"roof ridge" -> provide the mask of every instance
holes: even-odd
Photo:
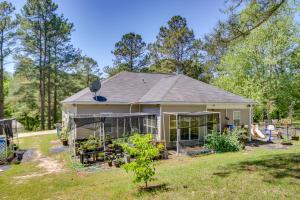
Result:
[[[142,102],[140,101],[151,92],[153,88],[157,86],[159,84],[160,84],[161,81],[167,79],[167,78],[171,78],[176,77],[176,79],[172,85],[165,91],[161,98],[162,100],[164,97],[168,92],[174,85],[175,81],[176,82],[178,78],[178,76],[166,76],[168,77],[163,77],[155,84],[138,100],[138,102]]]
[[[176,79],[173,83],[171,87],[169,87],[169,88],[162,97],[161,99],[163,100],[164,98],[171,89],[175,86],[177,82],[180,77],[181,76],[176,75],[176,77],[175,75]]]
[[[176,74],[170,73],[156,72],[137,72],[123,71],[119,72],[122,73],[128,73],[143,74],[151,74],[149,75],[153,74],[151,75],[155,74],[166,75],[176,76]]]

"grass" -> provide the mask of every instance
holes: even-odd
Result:
[[[114,169],[107,171],[97,171],[93,172],[77,171],[72,168],[66,153],[56,155],[49,153],[50,141],[55,139],[55,135],[46,135],[36,137],[24,138],[20,141],[21,148],[39,148],[43,154],[59,160],[65,164],[66,171],[63,173],[46,175],[42,177],[36,177],[17,184],[14,177],[31,173],[42,170],[37,167],[35,163],[23,163],[20,165],[14,165],[7,171],[0,174],[0,193],[1,199],[28,199],[32,200],[37,199],[257,199],[300,199],[300,142],[297,143],[287,150],[269,150],[262,148],[257,148],[252,151],[244,151],[233,153],[229,153],[217,154],[192,158],[188,157],[181,157],[157,162],[157,168],[156,181],[151,185],[164,184],[164,187],[142,192],[138,190],[138,185],[132,183],[132,175],[127,173],[122,169]]]

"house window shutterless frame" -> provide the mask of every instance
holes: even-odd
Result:
[[[241,112],[239,111],[233,111],[233,125],[236,126],[240,126],[241,114]]]

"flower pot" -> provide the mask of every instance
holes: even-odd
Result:
[[[62,140],[63,147],[64,146],[68,146],[68,140]]]
[[[116,168],[120,168],[120,163],[116,161],[114,161],[114,165]]]
[[[108,166],[111,167],[112,167],[112,161],[108,161]]]

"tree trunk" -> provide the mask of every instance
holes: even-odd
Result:
[[[57,122],[57,81],[58,83],[57,76],[57,62],[56,58],[57,60],[56,53],[56,49],[55,47],[54,58],[55,59],[54,66],[54,87],[53,102],[53,120],[55,125]]]
[[[48,61],[48,72],[47,77],[48,75],[47,80],[48,78],[47,82],[48,80],[47,87],[47,95],[48,99],[47,104],[48,102],[47,109],[48,107],[47,114],[47,127],[49,131],[52,128],[51,123],[51,62],[50,57],[51,55],[50,50],[49,48]]]
[[[3,30],[1,33],[1,39],[0,43],[1,41],[0,48],[0,119],[3,119],[4,117],[4,63],[3,46],[4,41]],[[0,132],[1,134],[1,129]]]
[[[41,130],[43,130],[45,129],[44,116],[44,82],[44,76],[42,64],[42,55],[43,51],[42,46],[42,32],[41,21],[39,21],[40,24],[39,29],[40,27],[39,34],[39,81],[40,103],[40,107],[41,115],[40,113],[41,119]]]

